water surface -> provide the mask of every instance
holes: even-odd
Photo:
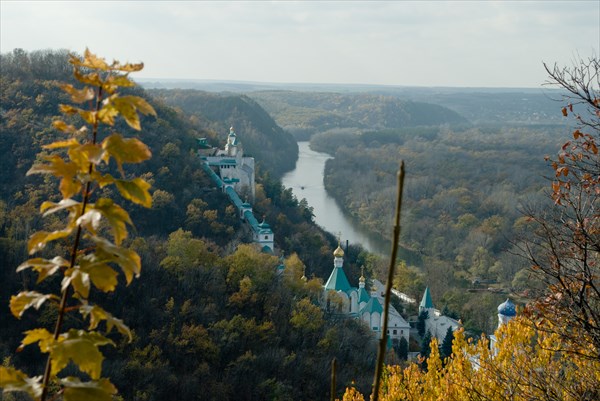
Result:
[[[325,153],[315,152],[309,148],[309,142],[298,142],[299,150],[299,157],[295,170],[289,172],[282,177],[282,182],[285,187],[291,188],[298,199],[306,198],[309,205],[314,208],[315,222],[321,227],[337,236],[341,232],[342,242],[348,241],[355,244],[359,244],[369,251],[383,255],[389,255],[390,247],[385,241],[379,240],[370,235],[357,223],[348,216],[344,214],[336,202],[327,192],[324,187],[323,181],[325,162],[332,157]]]

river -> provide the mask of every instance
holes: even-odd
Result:
[[[291,188],[298,199],[306,198],[307,202],[314,210],[315,220],[318,225],[337,236],[340,232],[343,243],[347,240],[352,243],[361,245],[370,252],[382,255],[389,255],[390,246],[387,242],[379,240],[361,229],[360,225],[344,214],[334,199],[326,193],[323,182],[325,162],[332,157],[325,153],[315,152],[309,148],[309,142],[298,142],[299,150],[299,157],[295,169],[285,174],[282,178],[282,182],[285,187]]]

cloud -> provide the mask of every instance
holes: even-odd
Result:
[[[395,2],[191,2],[187,1],[73,2],[4,2],[0,3],[1,32],[0,50],[4,52],[20,47],[30,50],[45,48],[67,48],[81,52],[87,45],[97,53],[124,60],[144,61],[147,67],[143,73],[146,77],[247,80],[286,82],[330,82],[462,86],[536,86],[546,78],[541,66],[542,60],[567,64],[576,52],[586,55],[598,50],[600,7],[599,2],[413,2],[409,1]]]

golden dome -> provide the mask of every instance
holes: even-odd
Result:
[[[340,257],[340,258],[344,256],[344,252],[339,244],[337,248],[333,253],[334,257]]]

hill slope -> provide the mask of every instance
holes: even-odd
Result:
[[[255,157],[258,163],[258,168],[264,170],[277,177],[294,168],[298,155],[298,147],[293,137],[278,126],[268,113],[257,103],[248,97],[241,95],[218,94],[192,90],[173,90],[149,90],[150,94],[161,99],[170,105],[179,108],[185,112],[208,122],[208,127],[221,134],[220,141],[224,144],[230,125],[234,127],[244,148],[245,153]]]
[[[251,92],[249,95],[265,108],[283,128],[290,131],[298,138],[305,139],[315,133],[337,128],[379,129],[424,126],[435,126],[443,124],[468,124],[467,120],[456,112],[442,106],[427,103],[402,100],[391,96],[365,93],[335,93],[313,92],[273,91]]]

